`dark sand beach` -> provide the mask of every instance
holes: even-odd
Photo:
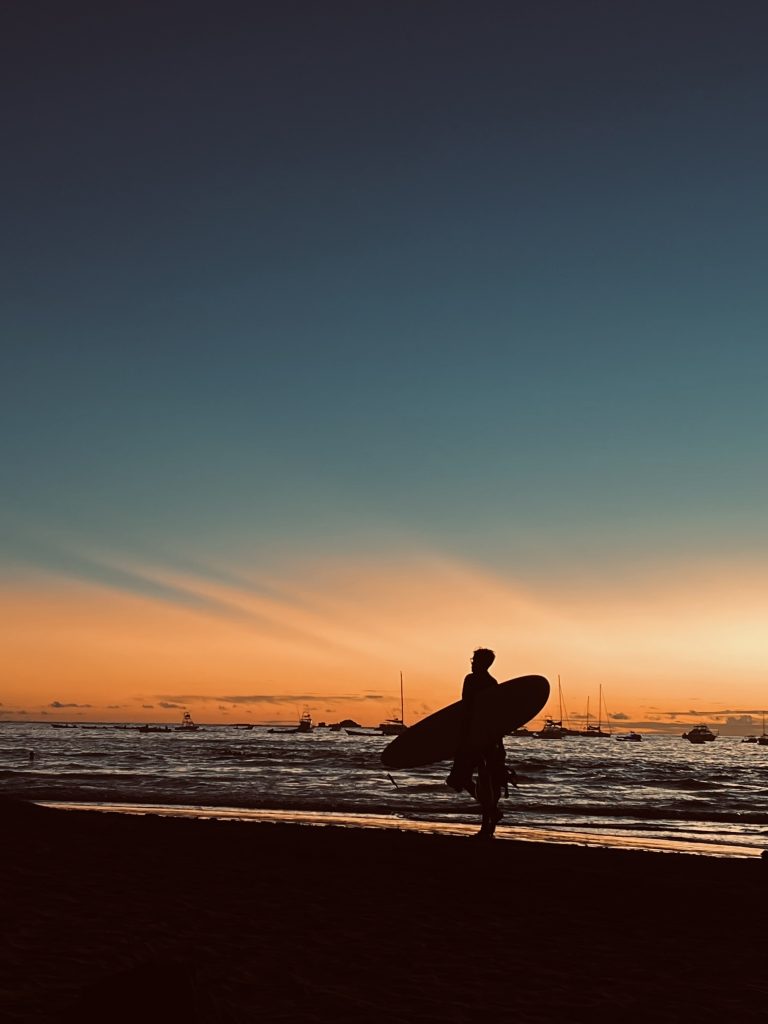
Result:
[[[671,1021],[764,1020],[768,998],[763,904],[768,877],[768,862],[598,849],[369,830],[144,817],[55,810],[2,800],[2,883],[3,895],[0,1018],[7,1021],[317,1021],[613,1021],[624,1018]]]

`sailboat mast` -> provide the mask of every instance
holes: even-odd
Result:
[[[403,674],[401,669],[400,674],[400,683],[401,705],[401,723],[404,724],[404,704],[403,681]]]
[[[600,684],[599,687],[598,715],[598,733],[601,729],[601,725],[602,701],[602,684]]]

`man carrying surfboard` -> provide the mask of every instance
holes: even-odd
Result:
[[[415,723],[394,738],[381,754],[381,761],[388,769],[410,769],[453,760],[453,768],[446,782],[459,791],[465,790],[481,803],[484,824],[477,836],[491,838],[501,815],[497,806],[502,790],[506,791],[507,775],[503,737],[532,719],[543,709],[551,693],[548,679],[538,675],[521,676],[498,684],[488,670],[494,659],[493,651],[478,649],[472,657],[472,673],[465,678],[462,698]]]
[[[462,739],[451,771],[446,781],[450,787],[460,792],[465,790],[480,803],[483,817],[479,837],[491,838],[502,815],[497,807],[506,778],[505,755],[502,738],[498,739],[479,752],[466,750],[477,695],[487,689],[498,686],[497,680],[489,674],[489,669],[495,659],[495,654],[491,649],[479,648],[472,654],[471,665],[472,671],[465,677],[462,690]],[[472,777],[477,769],[477,781]]]

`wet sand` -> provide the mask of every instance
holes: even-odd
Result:
[[[86,810],[99,813],[152,814],[175,817],[230,819],[264,822],[343,826],[349,828],[373,828],[381,830],[405,830],[431,834],[470,836],[478,831],[478,817],[470,824],[455,821],[431,820],[400,816],[343,812],[236,808],[193,805],[143,804],[96,802],[39,801],[39,805],[72,810]],[[675,839],[656,837],[625,831],[608,833],[597,830],[531,827],[518,824],[513,813],[508,813],[496,830],[495,839],[551,843],[671,852],[681,852],[733,857],[760,857],[763,850],[749,842],[719,841],[712,835],[700,835],[696,840],[679,838]]]
[[[187,1021],[206,1022],[291,1021],[319,1022],[606,1021],[629,1017],[659,1021],[764,1020],[768,994],[763,904],[768,883],[768,862],[505,841],[483,842],[466,837],[376,830],[61,811],[2,800],[0,804],[2,901],[0,975],[0,1019],[19,1022]]]

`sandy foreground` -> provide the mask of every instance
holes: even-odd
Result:
[[[768,929],[764,926],[768,861],[612,850],[389,831],[61,811],[1,799],[0,1021],[107,1022],[388,1021],[406,1022],[511,1021],[758,1021],[768,1016]]]

